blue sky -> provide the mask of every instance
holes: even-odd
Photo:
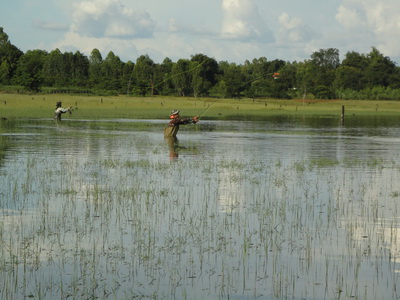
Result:
[[[186,0],[83,0],[1,0],[0,25],[8,35],[11,43],[23,51],[38,49],[50,51],[57,48],[63,51],[80,51],[87,55],[94,49],[99,49],[104,59],[110,50],[124,61],[135,61],[140,55],[147,54],[156,62],[162,62],[167,56],[174,61],[199,53],[212,57],[219,61],[223,60],[240,64],[247,60],[264,57],[269,60],[278,59],[289,61],[302,61],[309,58],[312,53],[321,49],[338,48],[342,59],[349,50],[367,54],[374,47],[397,63],[400,62],[400,23],[399,18],[400,0],[278,0],[204,0],[200,1]]]

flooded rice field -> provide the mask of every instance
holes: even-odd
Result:
[[[88,121],[64,120],[60,123],[48,120],[3,121],[0,125],[0,299],[350,299],[395,299],[400,297],[400,119],[352,119],[342,126],[337,119],[309,119],[275,118],[261,122],[201,121],[198,125],[182,126],[177,139],[164,139],[163,127],[167,121],[139,120]]]

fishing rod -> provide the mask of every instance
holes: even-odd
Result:
[[[200,67],[209,60],[212,58],[208,58],[206,59],[197,65],[191,68],[192,69],[185,70],[179,73],[172,75],[158,83],[159,84],[155,84],[154,87],[158,86],[162,84],[168,80],[186,73],[192,72],[194,70]]]
[[[205,109],[202,113],[197,116],[198,119],[200,120],[203,115],[218,101],[220,100],[220,99],[215,101]],[[278,73],[282,72],[286,67],[287,65],[286,63],[283,67],[276,72],[274,72],[266,75],[275,74],[273,73]],[[259,78],[263,78],[266,76],[264,75],[262,76],[261,76],[255,79],[252,79],[251,81],[244,83],[244,85],[256,80],[261,79]]]
[[[220,100],[220,99],[215,101],[205,109],[202,113],[197,116],[198,119],[200,120],[203,115],[218,101]],[[279,73],[283,71],[286,67],[287,64],[286,63],[283,67],[276,72],[274,72],[266,75],[274,74],[275,73]],[[253,79],[250,81],[243,84],[244,85],[256,80],[261,79],[259,78],[263,78],[266,76],[264,75],[262,76],[261,76],[255,79]]]
[[[275,72],[269,73],[265,75],[259,77],[251,80],[247,82],[246,82],[242,85],[245,85],[249,83],[264,77],[268,75],[273,75],[273,74],[282,72],[286,67],[287,66],[287,62],[282,68]],[[197,116],[196,116],[199,121],[203,115],[218,101],[222,99],[218,99],[215,101],[210,105],[202,112]],[[199,67],[201,65],[200,63]]]
[[[200,120],[203,115],[218,101],[219,101],[218,99],[215,101],[204,110],[196,117]]]
[[[265,74],[258,77],[252,79],[248,81],[243,83],[241,86],[245,86],[246,85],[262,78],[266,78],[268,76],[272,76],[277,73],[279,74],[280,73],[286,68],[287,64],[287,62],[282,68],[274,72],[268,73]]]

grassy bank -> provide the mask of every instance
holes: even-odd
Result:
[[[36,95],[0,94],[0,118],[52,118],[56,101],[62,101],[64,107],[73,106],[73,114],[68,114],[64,118],[85,119],[111,119],[118,118],[141,119],[163,119],[168,118],[169,112],[173,109],[180,109],[183,116],[201,115],[202,119],[246,119],[255,118],[260,119],[274,115],[341,116],[342,106],[345,106],[345,115],[374,115],[391,116],[400,114],[400,101],[332,100],[314,101],[290,100],[260,99],[255,100],[249,99],[227,99],[160,97],[92,96],[55,95]]]

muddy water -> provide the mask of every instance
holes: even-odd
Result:
[[[277,118],[271,120],[252,122],[204,121],[194,126],[182,127],[176,140],[165,140],[161,131],[166,122],[153,120],[65,121],[58,125],[49,120],[27,120],[1,125],[0,186],[0,239],[3,246],[0,255],[0,295],[4,298],[73,298],[130,299],[134,298],[179,299],[349,299],[390,299],[399,297],[400,195],[400,127],[397,119],[374,119],[352,118],[343,125],[336,119],[325,118],[311,119]]]

